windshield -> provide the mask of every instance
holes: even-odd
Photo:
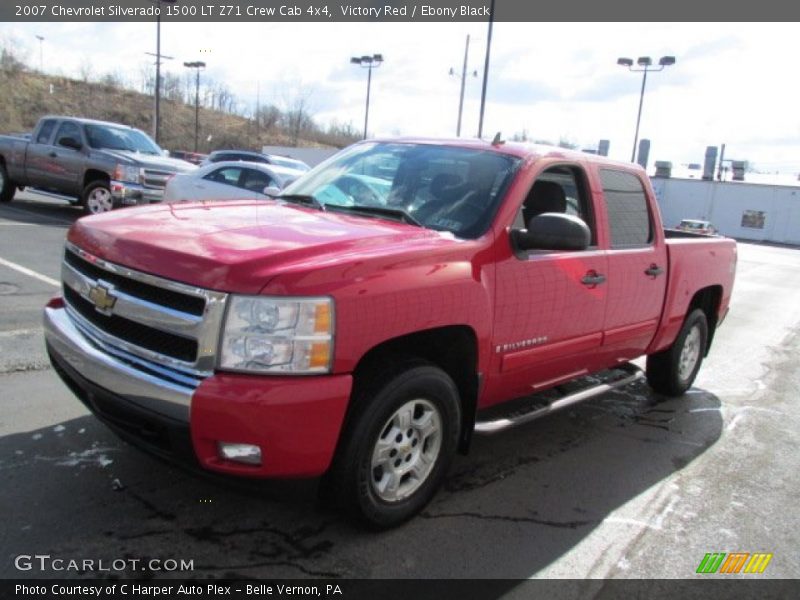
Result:
[[[451,232],[461,238],[476,238],[487,231],[499,203],[520,162],[518,158],[489,151],[454,147],[405,143],[367,143],[355,145],[335,156],[284,190],[285,197],[312,197],[327,210],[340,210],[357,214],[415,222],[427,228]]]
[[[89,144],[92,148],[131,151],[154,155],[161,155],[162,151],[148,136],[139,130],[133,129],[94,124],[85,125]]]

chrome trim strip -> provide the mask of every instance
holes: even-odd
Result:
[[[137,369],[101,351],[91,344],[76,327],[64,308],[46,308],[44,314],[45,337],[55,353],[72,367],[97,385],[114,393],[141,407],[187,423],[189,422],[191,400],[194,388],[163,380]]]
[[[100,284],[111,290],[116,300],[113,309],[113,314],[163,331],[197,339],[201,334],[200,330],[203,323],[202,317],[159,305],[136,297],[114,288],[113,284],[100,280],[94,280],[79,272],[72,266],[65,262],[62,271],[62,282],[90,302],[89,292],[95,285]]]

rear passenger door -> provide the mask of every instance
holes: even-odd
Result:
[[[643,354],[655,334],[662,312],[667,280],[667,256],[662,232],[655,230],[655,222],[642,180],[635,173],[621,169],[599,168],[599,174],[608,225],[608,301],[606,313],[603,352],[606,359],[620,361],[629,360]]]
[[[51,164],[52,159],[49,155],[51,151],[51,141],[53,138],[59,121],[55,119],[48,119],[43,121],[34,138],[33,137],[28,145],[26,157],[25,172],[28,185],[35,187],[44,187],[48,180],[51,169]]]

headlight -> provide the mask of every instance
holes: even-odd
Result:
[[[117,164],[113,174],[113,179],[119,181],[140,183],[140,168],[136,166]]]
[[[333,349],[333,301],[329,298],[285,298],[254,296],[231,296],[223,330],[219,365],[221,369],[252,372],[313,373],[330,372]]]

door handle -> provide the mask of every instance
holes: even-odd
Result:
[[[52,151],[47,155],[52,158],[56,158],[58,156],[56,152]]]
[[[606,281],[606,277],[604,275],[596,273],[595,271],[590,271],[581,279],[581,283],[588,286],[595,286],[603,283]]]
[[[656,277],[664,273],[664,269],[655,264],[651,264],[649,268],[644,271],[645,274],[652,277]]]

